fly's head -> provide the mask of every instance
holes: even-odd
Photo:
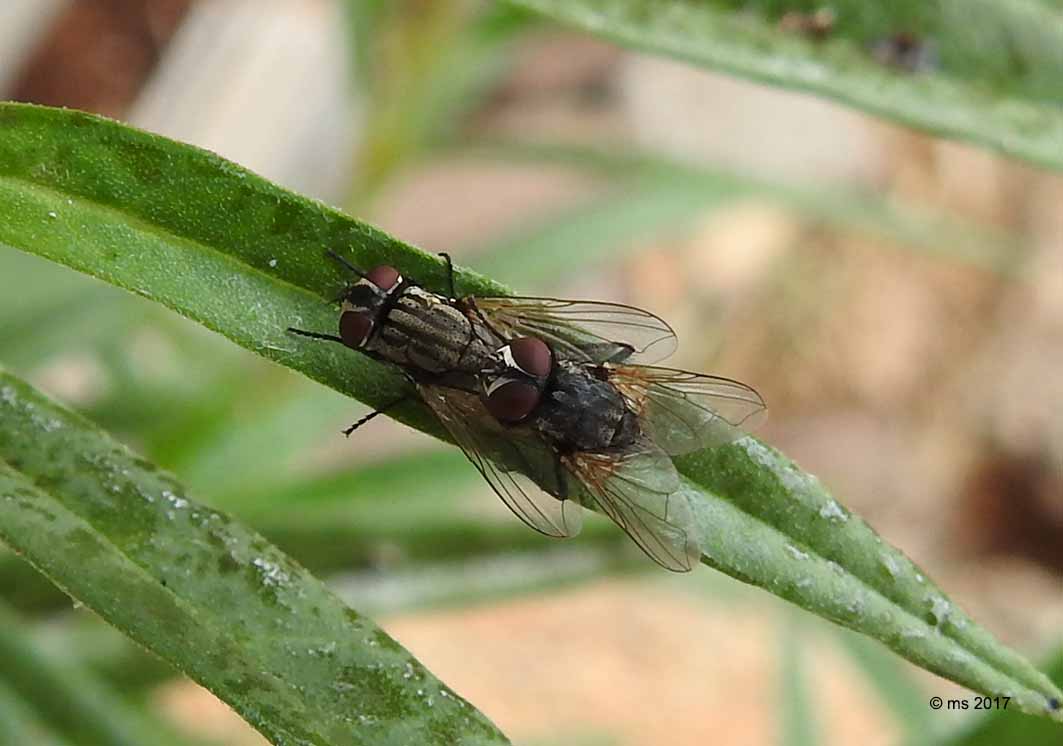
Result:
[[[391,298],[403,284],[403,279],[397,269],[386,265],[380,265],[367,272],[355,283],[348,288],[342,299],[342,311],[339,322],[339,336],[345,345],[356,350],[364,347],[379,321],[391,304]]]
[[[549,378],[554,368],[554,356],[548,345],[540,339],[533,337],[520,337],[510,341],[495,352],[497,369],[483,376],[481,396],[489,413],[503,424],[516,424],[528,418],[538,406]]]

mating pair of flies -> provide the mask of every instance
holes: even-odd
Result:
[[[690,504],[670,457],[736,440],[766,408],[758,392],[735,380],[648,365],[667,358],[678,344],[670,325],[647,311],[618,304],[525,297],[459,297],[454,289],[453,267],[446,253],[450,296],[430,292],[386,265],[363,272],[330,250],[329,254],[359,278],[343,291],[338,335],[291,329],[294,334],[335,342],[400,368],[461,449],[508,507],[529,526],[552,537],[570,537],[580,530],[583,504],[595,504],[627,533],[645,553],[668,570],[689,571],[700,557]],[[364,417],[345,431],[347,435],[389,406]]]

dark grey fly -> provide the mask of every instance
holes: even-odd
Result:
[[[524,337],[512,340],[497,351],[501,372],[482,376],[480,397],[463,393],[442,395],[426,400],[493,487],[526,523],[548,535],[563,537],[577,534],[581,521],[580,502],[592,501],[658,563],[672,571],[689,571],[701,556],[690,506],[670,456],[731,442],[756,424],[766,405],[754,389],[734,380],[666,368],[605,362],[583,362],[556,358],[548,345],[538,338]],[[491,421],[473,415],[484,405],[492,416]]]

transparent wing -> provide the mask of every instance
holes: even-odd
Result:
[[[759,393],[745,384],[731,379],[666,368],[620,365],[607,367],[610,382],[622,393],[634,411],[639,414],[643,432],[658,446],[668,454],[675,455],[724,444],[742,437],[744,432],[756,428],[766,415],[766,405]]]
[[[507,506],[528,526],[548,536],[562,538],[578,534],[582,524],[582,508],[572,500],[562,500],[544,491],[548,490],[557,493],[561,491],[554,452],[533,433],[513,428],[504,428],[485,411],[478,396],[459,390],[419,383],[418,388],[421,395],[465,454]]]
[[[530,297],[477,297],[470,302],[489,325],[505,337],[532,336],[546,341],[560,359],[598,364],[609,362],[628,362],[651,363],[663,360],[674,352],[677,346],[676,334],[666,322],[645,310],[618,304]]]
[[[649,442],[643,441],[620,453],[574,453],[563,458],[567,467],[607,516],[623,529],[648,556],[667,569],[678,572],[690,571],[700,560],[700,549],[693,527],[693,520],[688,497],[681,489],[678,476],[672,463],[665,453]]]

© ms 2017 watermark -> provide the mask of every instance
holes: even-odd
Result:
[[[931,709],[936,710],[1007,710],[1011,697],[1001,696],[994,697],[984,696],[979,696],[968,698],[943,699],[934,695],[929,702]]]

